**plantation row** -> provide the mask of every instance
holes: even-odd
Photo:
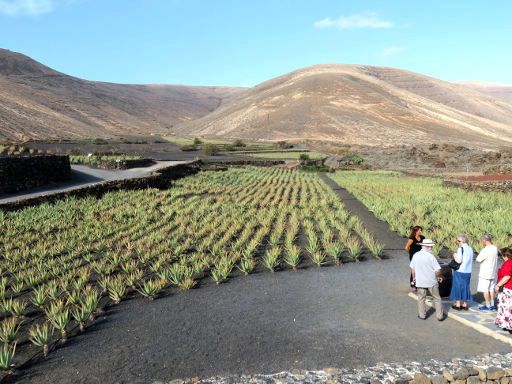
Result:
[[[278,268],[296,269],[301,263],[308,262],[320,266],[326,263],[340,264],[349,260],[357,261],[366,248],[378,258],[383,249],[364,228],[358,218],[350,216],[332,190],[315,175],[292,170],[247,168],[218,172],[206,172],[177,181],[172,188],[162,191],[154,189],[108,193],[101,198],[70,199],[50,205],[46,204],[10,213],[0,213],[0,224],[3,230],[0,236],[0,309],[3,319],[0,326],[0,369],[6,370],[12,362],[16,344],[28,339],[46,354],[50,345],[58,339],[65,340],[72,327],[82,331],[92,322],[101,306],[118,303],[134,293],[153,299],[165,288],[191,289],[202,279],[210,279],[219,285],[237,270],[246,275],[258,267],[274,272]]]
[[[466,232],[472,244],[478,248],[482,234],[486,232],[493,234],[497,247],[511,246],[512,242],[512,200],[508,194],[493,192],[467,191],[460,189],[444,187],[441,179],[403,177],[397,172],[371,172],[349,172],[337,173],[330,177],[340,185],[346,188],[368,207],[379,218],[388,222],[391,228],[404,236],[408,236],[412,225],[421,225],[427,237],[434,239],[437,244],[434,248],[435,255],[443,247],[453,249],[456,245],[454,241],[456,234]]]

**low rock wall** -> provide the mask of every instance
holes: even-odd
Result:
[[[134,168],[147,167],[156,163],[152,159],[144,158],[145,159],[118,160],[99,161],[96,168],[107,169],[113,169],[124,170]]]
[[[474,182],[470,182],[459,180],[445,180],[443,183],[445,186],[462,188],[469,191],[484,191],[507,192],[512,192],[512,181],[496,181]]]
[[[203,160],[203,164],[206,169],[210,167],[232,167],[251,166],[270,167],[280,165],[287,163],[283,160],[230,160],[232,161],[226,160],[218,160],[220,161],[214,160],[213,161],[207,160]]]
[[[68,180],[71,174],[71,169],[68,155],[43,155],[21,156],[4,156],[0,157],[0,194],[14,193],[20,191],[57,182]]]
[[[14,211],[26,207],[59,200],[69,197],[78,197],[91,196],[100,197],[107,192],[119,190],[131,190],[147,188],[154,188],[163,189],[168,187],[170,182],[199,172],[200,168],[200,162],[176,165],[161,169],[149,176],[137,178],[110,181],[102,182],[69,191],[60,192],[2,204],[0,206],[0,210],[7,211]]]
[[[341,384],[475,384],[485,383],[490,384],[512,384],[512,354],[494,354],[477,356],[472,358],[460,359],[456,358],[449,362],[430,360],[422,362],[394,363],[379,363],[375,366],[357,369],[329,367],[319,371],[311,371],[299,369],[271,374],[238,375],[203,378],[198,377],[172,380],[158,383],[163,384],[228,384],[232,383],[245,384],[287,384],[310,383]]]

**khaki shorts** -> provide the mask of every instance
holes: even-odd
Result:
[[[481,278],[479,277],[477,289],[478,292],[490,292],[494,291],[496,282],[496,279],[487,279]]]

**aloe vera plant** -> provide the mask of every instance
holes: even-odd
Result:
[[[125,296],[127,292],[127,288],[124,281],[123,281],[121,277],[117,277],[113,279],[112,279],[108,285],[107,288],[107,293],[114,303],[115,304],[119,304],[120,302]]]
[[[211,271],[211,276],[214,281],[218,285],[226,280],[229,276],[233,268],[231,261],[225,258],[221,258],[214,266],[214,267]]]
[[[372,239],[366,243],[367,246],[373,256],[380,259],[384,251],[384,246],[375,240]]]
[[[72,316],[79,324],[79,329],[80,333],[85,331],[85,327],[86,321],[90,318],[91,312],[88,306],[81,305],[72,307],[71,312]]]
[[[254,269],[256,265],[256,263],[253,257],[242,257],[238,266],[237,267],[240,271],[246,275],[249,275]]]
[[[55,328],[61,332],[61,342],[64,343],[67,341],[67,332],[66,328],[70,321],[69,309],[64,306],[62,301],[52,302],[49,308],[47,308],[46,313],[48,319],[54,328]]]
[[[326,256],[324,252],[320,251],[316,251],[310,256],[313,263],[319,267],[325,264],[326,262]]]
[[[96,311],[98,307],[100,298],[101,297],[99,292],[93,288],[86,288],[83,293],[80,304],[88,310],[90,314],[89,319],[92,321],[94,321]]]
[[[274,272],[277,267],[278,267],[280,263],[279,258],[281,254],[282,251],[280,246],[276,246],[267,250],[262,260],[263,265],[272,272]]]
[[[290,266],[294,270],[296,270],[298,265],[300,264],[301,258],[301,252],[299,247],[295,245],[291,245],[286,247],[285,251],[284,262]]]
[[[353,237],[350,237],[345,244],[348,250],[349,254],[355,261],[359,261],[359,256],[361,255],[362,247],[360,242],[357,238]]]
[[[333,259],[336,265],[340,265],[341,263],[341,258],[343,250],[343,246],[339,242],[335,241],[331,241],[324,244],[324,248],[327,255]]]
[[[11,374],[12,372],[13,359],[15,355],[16,349],[16,345],[15,343],[10,345],[8,344],[2,344],[0,347],[0,371],[4,372],[7,374]]]
[[[36,306],[42,308],[46,303],[48,299],[45,287],[43,286],[39,286],[41,287],[34,288],[33,291],[30,301]]]
[[[162,290],[164,288],[165,284],[163,280],[147,280],[142,283],[137,289],[137,291],[145,297],[146,297],[151,300],[154,300]]]
[[[186,277],[178,284],[178,288],[182,290],[188,290],[193,288],[197,285],[197,281],[195,280],[191,277]]]
[[[15,341],[19,331],[21,325],[16,318],[10,317],[12,318],[7,318],[2,321],[0,327],[0,341],[7,344],[11,344]]]
[[[319,241],[317,236],[313,233],[308,236],[308,244],[306,248],[306,249],[311,256],[320,250],[320,246]]]
[[[35,345],[43,348],[43,355],[46,359],[49,351],[49,345],[51,342],[53,334],[53,330],[46,322],[42,324],[33,324],[29,330],[29,340]]]

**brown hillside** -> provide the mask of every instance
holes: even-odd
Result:
[[[243,90],[235,87],[195,87],[176,85],[125,85],[87,81],[72,77],[53,70],[23,55],[6,50],[0,49],[0,139],[12,140],[27,137],[39,139],[82,137],[101,137],[113,135],[143,134],[154,133],[165,134],[176,124],[203,116],[211,112]]]
[[[507,100],[512,100],[512,84],[508,84],[492,83],[474,81],[472,82],[461,82],[461,84],[478,91],[489,95],[497,98],[501,98]]]
[[[230,103],[199,119],[181,124],[174,130],[182,134],[269,140],[327,140],[345,143],[378,145],[407,144],[416,144],[420,142],[445,142],[462,143],[466,145],[493,146],[504,141],[510,143],[512,139],[512,103],[485,95],[461,85],[453,84],[403,70],[365,66],[332,64],[309,67],[268,81],[248,91]]]

